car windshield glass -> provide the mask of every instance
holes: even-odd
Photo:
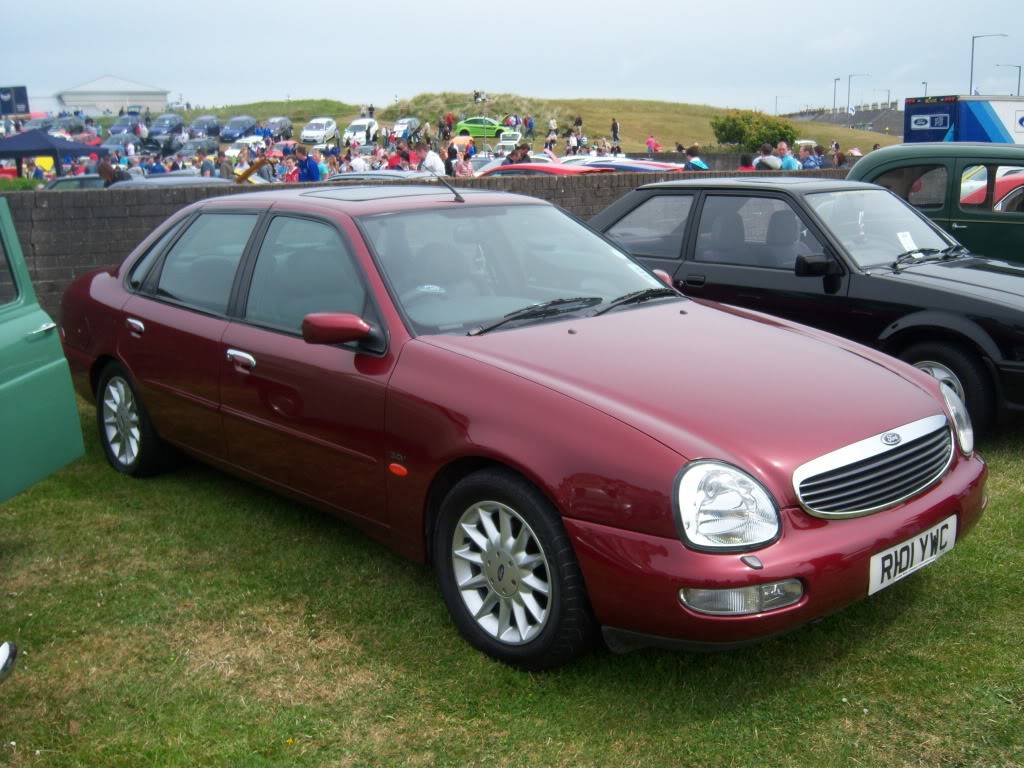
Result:
[[[233,129],[239,129],[244,128],[248,125],[250,121],[246,118],[237,118],[231,120],[227,126]]]
[[[520,321],[503,324],[502,330],[568,313],[577,313],[635,291],[663,287],[659,281],[617,249],[552,206],[541,205],[476,206],[463,205],[453,208],[374,215],[359,220],[394,294],[417,334],[451,333],[463,334],[494,322],[514,312],[560,299],[586,297],[594,301],[563,305],[565,312],[530,313]]]
[[[805,195],[809,204],[859,267],[864,268],[892,264],[898,255],[923,249],[944,250],[951,243],[907,204],[888,191],[867,189],[816,193]]]
[[[168,126],[173,124],[177,122],[176,118],[167,117],[165,118],[160,118],[156,121],[155,125],[160,126]]]
[[[306,126],[310,130],[322,130],[325,125],[321,122],[317,121],[313,121]]]

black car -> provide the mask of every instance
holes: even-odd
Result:
[[[266,123],[267,128],[271,131],[271,137],[274,141],[287,140],[291,139],[293,132],[292,124],[289,118],[281,116],[269,118]]]
[[[44,117],[33,118],[25,122],[23,126],[23,130],[43,130],[48,131],[54,126],[55,120],[54,118]]]
[[[221,143],[232,143],[245,136],[254,135],[256,130],[257,122],[254,117],[242,115],[231,118],[225,126],[221,129],[220,136]]]
[[[75,116],[64,116],[54,120],[51,130],[61,129],[71,135],[84,133],[85,129],[85,125],[83,120]]]
[[[141,152],[142,144],[142,140],[132,132],[124,132],[110,135],[101,145],[109,153],[117,152],[122,155],[131,154],[137,154]],[[133,149],[130,154],[127,149],[128,144],[133,145]]]
[[[216,138],[193,138],[183,144],[176,154],[180,155],[183,159],[190,159],[194,157],[201,151],[205,152],[208,155],[215,156],[219,148],[219,144]]]
[[[136,114],[126,114],[119,117],[109,129],[109,135],[112,136],[120,134],[131,133],[135,133],[135,127],[142,119],[140,115]]]
[[[50,191],[64,191],[84,189],[103,188],[104,184],[104,180],[97,174],[84,174],[75,176],[64,176],[56,178],[46,184],[43,190]]]
[[[173,113],[168,113],[159,116],[152,124],[149,130],[149,136],[150,138],[181,134],[184,127],[184,121],[181,116]]]
[[[204,115],[194,119],[189,126],[189,133],[191,138],[215,137],[219,136],[221,131],[221,127],[219,118],[213,115]]]
[[[675,287],[690,296],[745,307],[817,327],[885,351],[947,382],[965,401],[976,429],[982,432],[1008,411],[1024,411],[1024,265],[976,257],[892,192],[872,184],[816,179],[750,177],[670,182],[643,186],[629,193],[593,218],[590,223],[650,268],[667,271]],[[737,370],[742,370],[742,350],[737,350]]]

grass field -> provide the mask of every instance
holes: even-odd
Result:
[[[1024,439],[1007,436],[982,446],[991,464],[991,506],[978,527],[943,560],[874,597],[816,625],[748,650],[715,656],[647,651],[621,656],[599,651],[558,672],[530,676],[490,661],[463,642],[449,621],[429,569],[401,560],[343,523],[193,463],[153,480],[133,481],[107,468],[95,438],[92,407],[81,406],[88,456],[0,508],[0,639],[14,639],[24,651],[16,671],[0,688],[0,764],[12,766],[664,766],[1019,766],[1024,760],[1024,643],[1020,575],[1024,570]]]
[[[468,116],[483,114],[498,118],[513,112],[521,115],[532,114],[536,117],[539,142],[543,142],[548,119],[555,117],[561,126],[569,125],[576,115],[582,116],[587,135],[592,139],[610,136],[610,126],[613,116],[620,121],[623,148],[627,151],[644,151],[647,134],[653,134],[667,151],[674,149],[676,141],[687,145],[695,142],[709,148],[716,143],[710,124],[711,118],[728,110],[709,106],[657,101],[580,99],[536,99],[507,94],[491,95],[487,104],[475,104],[470,94],[445,92],[436,94],[424,94],[391,105],[377,105],[376,117],[386,125],[407,114],[435,122],[447,111]],[[292,100],[224,106],[210,110],[197,110],[187,113],[188,118],[211,112],[225,118],[247,113],[261,120],[283,114],[294,120],[296,137],[304,123],[314,116],[334,117],[342,128],[352,119],[359,116],[359,106],[328,100]],[[798,138],[810,138],[827,147],[835,139],[845,148],[859,146],[866,154],[876,142],[885,145],[899,142],[898,138],[867,131],[851,130],[826,124],[797,122]]]

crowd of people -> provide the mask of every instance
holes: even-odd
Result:
[[[776,170],[793,171],[798,170],[845,169],[851,167],[850,157],[858,157],[862,154],[855,148],[851,150],[849,156],[841,151],[839,143],[834,141],[828,151],[821,145],[800,144],[795,156],[786,141],[779,141],[774,149],[770,143],[763,143],[756,157],[749,154],[742,154],[738,171]],[[880,148],[877,143],[873,149]]]

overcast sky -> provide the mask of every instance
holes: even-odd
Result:
[[[883,101],[889,88],[894,99],[921,94],[926,79],[930,95],[967,93],[972,34],[1005,33],[1010,37],[977,40],[974,84],[984,93],[1009,94],[1017,89],[1017,72],[995,64],[1024,64],[1024,14],[1020,0],[946,3],[863,0],[857,3],[652,2],[632,4],[621,0],[484,2],[403,0],[350,4],[342,0],[265,3],[261,0],[178,0],[170,4],[98,4],[74,0],[0,1],[5,11],[0,55],[0,85],[28,85],[29,96],[48,96],[107,74],[171,90],[171,96],[206,106],[274,99],[316,97],[379,105],[427,91],[489,91],[553,98],[596,97],[642,98],[754,108],[786,112],[833,102],[833,77],[839,77],[838,104],[845,106],[848,73],[870,73],[853,81],[852,102]]]

